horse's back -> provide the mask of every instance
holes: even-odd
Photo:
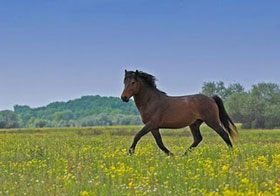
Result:
[[[206,121],[209,116],[210,115],[215,117],[216,119],[218,112],[218,108],[213,98],[202,94],[194,94],[196,95],[176,96],[169,96],[167,99],[167,105],[163,114],[162,119],[162,123],[165,126],[184,127],[190,125],[199,120]]]
[[[201,105],[206,104],[211,104],[215,103],[214,99],[212,97],[202,94],[195,94],[193,95],[177,96],[169,96],[169,99],[171,99],[173,103],[174,102],[179,101],[183,101],[191,105],[195,105],[197,104]]]
[[[197,120],[203,118],[205,113],[206,113],[206,109],[202,106],[206,103],[206,105],[210,105],[213,100],[209,97],[204,95],[198,94],[195,95],[179,96],[168,96],[162,103],[161,111],[160,120],[161,127],[174,128],[179,128],[187,126],[192,124]],[[210,109],[210,106],[206,107]]]

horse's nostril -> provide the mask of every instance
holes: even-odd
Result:
[[[129,100],[127,96],[123,96],[121,97],[124,102],[128,102],[128,100]]]

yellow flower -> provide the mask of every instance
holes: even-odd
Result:
[[[241,181],[241,183],[245,185],[249,184],[249,179],[247,178],[243,178]]]
[[[225,165],[223,167],[222,165],[222,170],[223,172],[227,172],[229,168],[229,166]]]
[[[131,188],[133,187],[133,182],[132,181],[128,183],[128,187]]]
[[[90,196],[89,192],[87,191],[82,191],[80,194],[80,196]]]
[[[219,196],[219,194],[217,193],[212,192],[205,194],[205,196]]]
[[[280,192],[280,184],[276,183],[274,187],[275,192],[278,193]]]

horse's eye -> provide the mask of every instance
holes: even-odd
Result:
[[[136,82],[132,82],[132,85],[136,84],[134,83]]]

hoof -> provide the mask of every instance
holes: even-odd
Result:
[[[183,155],[183,156],[187,156],[188,154],[193,152],[194,148],[189,148]]]
[[[136,151],[132,148],[131,147],[128,151],[128,155],[133,155],[135,152]]]
[[[175,155],[171,152],[166,153],[167,156],[173,157]]]

